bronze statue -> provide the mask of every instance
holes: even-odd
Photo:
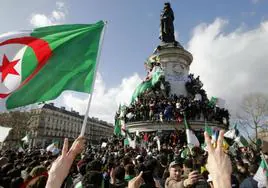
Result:
[[[165,3],[163,11],[161,13],[160,22],[161,20],[160,27],[160,37],[159,37],[162,42],[168,43],[177,42],[175,41],[174,32],[174,24],[173,26],[174,16],[173,11],[170,5],[170,3]]]

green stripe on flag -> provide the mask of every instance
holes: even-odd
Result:
[[[87,25],[63,25],[46,27],[37,29],[33,32],[32,36],[40,38],[48,42],[52,50],[52,56],[44,66],[30,81],[13,93],[11,95],[7,100],[7,108],[9,109],[35,103],[54,99],[60,95],[65,90],[70,90],[82,92],[91,93],[93,89],[93,83],[96,67],[96,63],[99,50],[99,46],[102,33],[104,26],[104,22],[102,21],[95,24]],[[22,70],[27,62],[23,62]],[[28,74],[27,70],[24,74]],[[32,68],[35,65],[31,64]]]
[[[184,121],[185,129],[190,129],[189,125],[188,124],[186,119],[186,115],[184,115]]]
[[[119,119],[117,119],[115,120],[114,133],[116,136],[120,136],[121,134],[121,124]]]
[[[147,90],[151,88],[157,84],[160,79],[160,78],[164,76],[164,74],[163,70],[159,67],[154,67],[151,79],[143,82],[138,85],[135,90],[133,94],[131,99],[131,103],[133,103],[136,99],[136,98],[142,94]]]
[[[164,74],[163,70],[159,67],[158,66],[154,68],[157,69],[155,71],[152,76],[151,82],[153,87],[156,83],[157,83]]]
[[[131,103],[133,103],[137,97],[143,93],[147,90],[152,87],[152,85],[150,81],[147,81],[140,83],[136,88],[132,96]]]
[[[126,138],[124,140],[124,146],[129,146],[129,140],[130,139]]]

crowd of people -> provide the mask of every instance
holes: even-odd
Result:
[[[135,103],[131,105],[127,108],[127,114],[131,112],[131,118],[126,117],[126,122],[145,121],[149,120],[154,121],[166,122],[171,121],[181,121],[186,113],[187,119],[196,120],[203,120],[205,119],[209,121],[216,121],[222,124],[229,125],[229,115],[228,111],[222,108],[217,107],[209,106],[209,101],[202,101],[191,99],[187,97],[182,96],[178,97],[176,95],[169,98],[157,98],[159,97],[148,99],[140,99]]]
[[[156,135],[151,135],[145,140],[144,134],[142,140],[148,144],[139,144],[134,149],[124,145],[123,139],[114,136],[109,139],[105,145],[101,144],[94,146],[85,145],[85,140],[82,136],[75,140],[70,149],[68,149],[68,141],[66,138],[60,154],[56,154],[49,152],[41,152],[38,149],[21,152],[17,150],[11,150],[1,151],[0,158],[0,187],[9,188],[27,187],[38,188],[46,187],[51,188],[69,187],[78,188],[108,188],[112,187],[123,188],[127,187],[136,188],[172,188],[195,187],[258,187],[258,182],[252,178],[257,170],[261,160],[260,152],[250,147],[238,148],[237,155],[232,154],[223,148],[223,131],[221,131],[217,141],[213,145],[209,135],[205,132],[205,141],[207,148],[205,150],[196,147],[188,148],[185,140],[174,143],[161,140],[161,147],[159,148],[152,137]],[[173,137],[169,134],[169,141]],[[268,153],[263,153],[266,157]]]
[[[112,136],[109,140],[102,139],[98,145],[85,145],[86,139],[82,137],[77,138],[68,150],[68,139],[65,139],[61,152],[58,148],[54,152],[50,150],[25,148],[24,150],[9,149],[0,151],[0,187],[9,188],[58,188],[62,187],[71,188],[164,188],[204,187],[219,188],[239,187],[243,188],[250,187],[267,187],[267,180],[265,185],[257,181],[253,177],[256,173],[263,157],[267,158],[267,151],[249,146],[229,149],[223,146],[226,141],[222,130],[218,135],[218,139],[212,138],[207,133],[203,134],[204,130],[194,132],[204,147],[194,147],[188,144],[185,129],[178,130],[174,127],[175,131],[154,132],[150,133],[144,132],[134,134],[126,133],[125,137]],[[184,96],[169,95],[168,91],[162,92],[159,84],[149,92],[144,93],[133,103],[129,106],[120,107],[115,118],[126,122],[137,121],[156,121],[165,122],[176,121],[181,122],[185,118],[189,120],[199,120],[216,121],[229,127],[229,115],[228,110],[219,107],[208,99],[202,83],[199,78],[190,73],[185,85],[188,95]],[[135,140],[135,145],[125,144],[128,139]]]
[[[125,112],[126,116],[122,117],[125,118],[126,122],[145,121],[157,121],[162,122],[177,121],[181,121],[185,114],[187,119],[196,120],[200,120],[215,121],[219,123],[224,124],[228,127],[229,123],[229,113],[227,109],[222,108],[211,102],[208,98],[206,93],[204,89],[202,89],[203,84],[199,79],[199,77],[195,78],[193,74],[190,74],[187,81],[185,85],[189,96],[176,96],[176,94],[171,95],[168,97],[165,95],[156,95],[150,95],[146,92],[139,96],[135,102],[126,107]],[[120,117],[120,111],[117,112],[116,118]],[[198,95],[199,97],[195,97]]]

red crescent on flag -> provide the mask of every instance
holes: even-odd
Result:
[[[22,44],[31,47],[35,54],[38,61],[38,64],[36,68],[31,74],[31,75],[26,78],[20,85],[17,89],[18,89],[31,80],[39,71],[46,63],[49,58],[50,58],[52,54],[52,50],[50,49],[49,44],[45,41],[41,39],[28,36],[30,37],[12,38],[0,43],[0,47],[1,46],[9,44]],[[5,94],[1,94],[0,92],[0,98],[4,98],[7,97],[10,93]]]

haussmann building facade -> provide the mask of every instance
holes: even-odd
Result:
[[[61,108],[54,106],[53,102],[49,104],[45,104],[40,108],[31,110],[31,117],[29,122],[30,134],[30,145],[33,147],[45,147],[53,142],[57,142],[61,146],[65,137],[72,141],[79,136],[83,121],[84,117],[77,112],[72,110],[68,111],[62,106]],[[100,120],[96,118],[88,118],[86,127],[85,136],[91,144],[99,144],[101,141],[101,139],[105,139],[109,137],[113,134],[113,126],[104,121]]]

